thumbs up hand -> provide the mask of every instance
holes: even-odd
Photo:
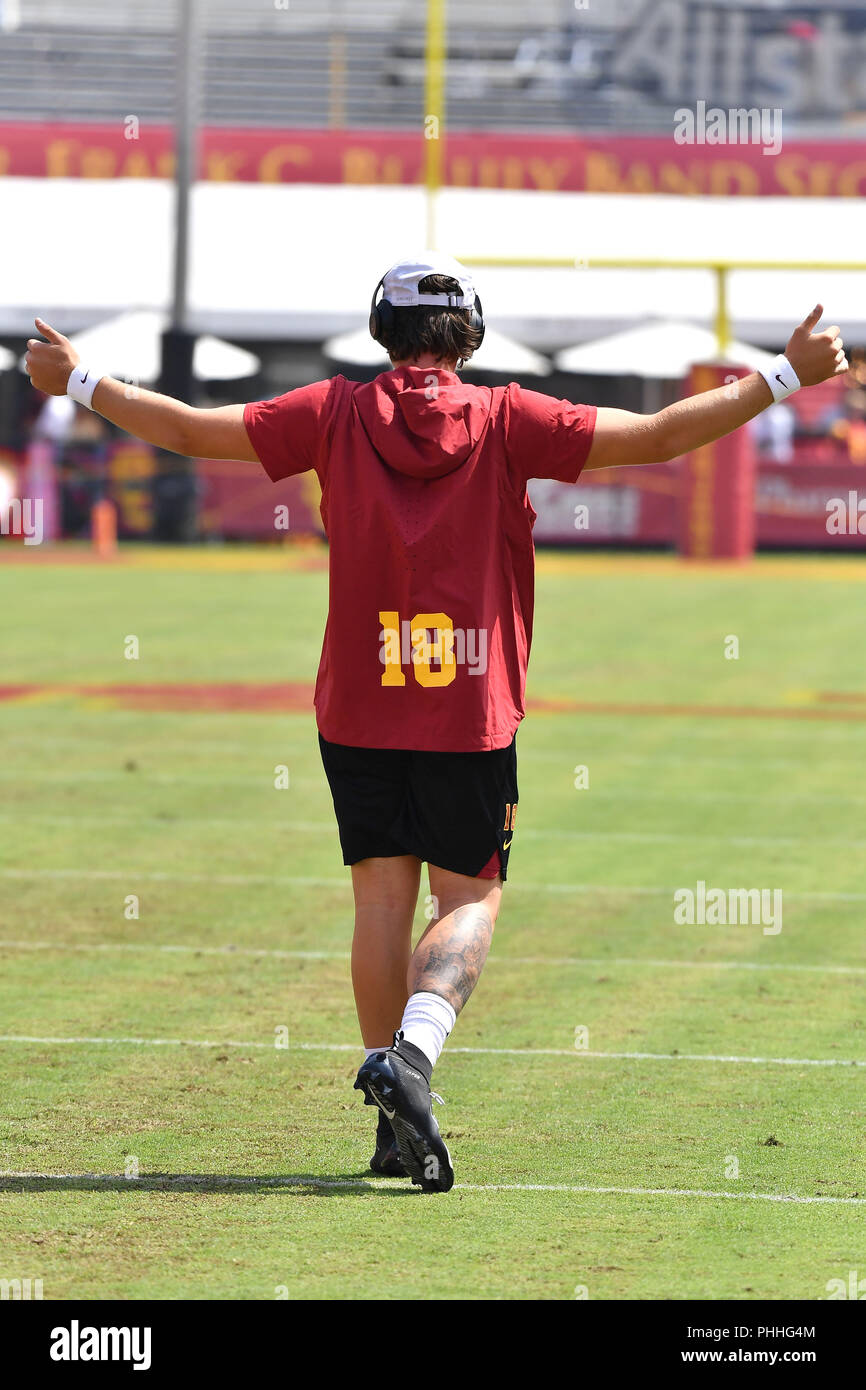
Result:
[[[784,351],[803,387],[814,385],[847,371],[849,366],[845,353],[840,328],[835,325],[819,333],[813,332],[823,313],[823,306],[819,304],[794,331]]]
[[[25,361],[25,370],[36,388],[50,395],[65,395],[70,373],[79,361],[79,356],[66,337],[39,318],[35,318],[36,329],[49,341],[44,342],[40,339],[28,339]]]

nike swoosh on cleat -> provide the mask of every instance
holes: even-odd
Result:
[[[392,1120],[396,1114],[396,1109],[387,1107],[377,1091],[370,1085],[369,1091],[378,1107],[385,1115],[387,1119]]]

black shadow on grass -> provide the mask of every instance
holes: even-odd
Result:
[[[11,1193],[65,1191],[114,1192],[133,1193],[137,1191],[157,1192],[218,1193],[272,1192],[300,1196],[331,1196],[344,1194],[391,1196],[412,1195],[420,1190],[404,1180],[393,1180],[401,1185],[385,1185],[386,1180],[370,1181],[367,1173],[332,1175],[296,1174],[280,1175],[228,1175],[151,1173],[132,1178],[117,1174],[0,1175],[0,1193]]]

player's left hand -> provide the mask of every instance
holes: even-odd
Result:
[[[40,339],[29,339],[27,345],[28,350],[25,359],[25,369],[33,385],[39,390],[52,395],[65,395],[70,374],[79,361],[79,356],[67,338],[37,316],[35,323],[37,329],[48,341],[44,342]]]
[[[819,303],[802,323],[795,329],[786,346],[785,353],[802,386],[814,385],[846,372],[849,368],[839,325],[834,325],[821,332],[813,332],[823,313],[823,306]]]

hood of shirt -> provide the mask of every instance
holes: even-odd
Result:
[[[403,366],[378,375],[373,381],[359,386],[353,393],[354,410],[373,448],[388,467],[409,476],[425,479],[434,479],[450,474],[465,464],[482,438],[490,416],[492,394],[490,389],[464,383],[454,372],[429,367]]]

